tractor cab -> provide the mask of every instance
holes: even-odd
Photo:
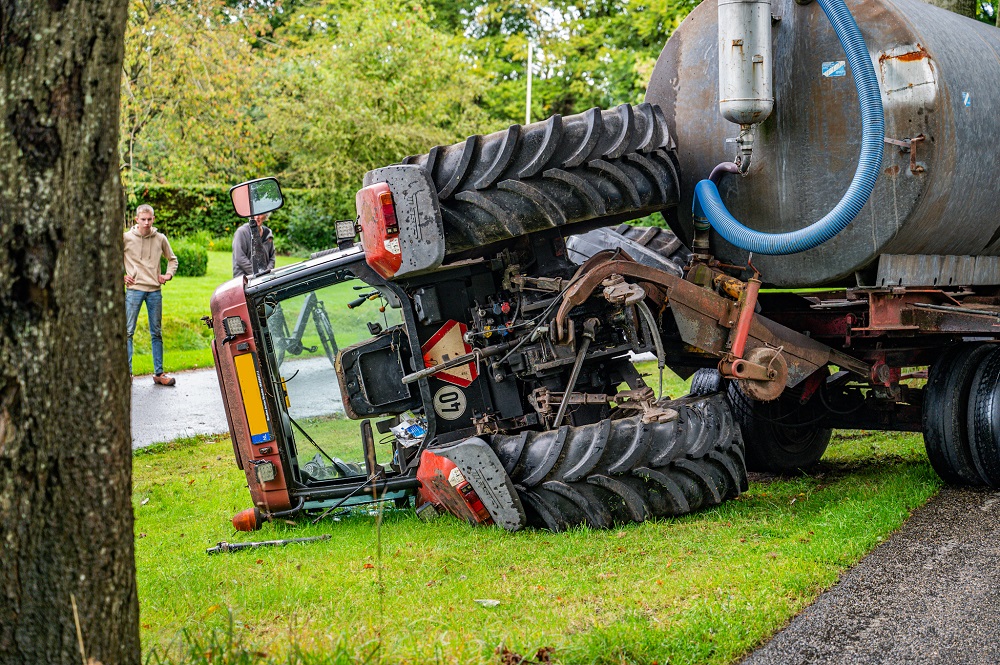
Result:
[[[407,449],[422,441],[426,426],[416,416],[381,425],[377,435],[367,419],[360,425],[362,445],[357,445],[359,424],[347,418],[376,412],[388,402],[417,406],[420,400],[386,378],[399,374],[410,353],[403,327],[401,300],[389,285],[368,283],[383,281],[368,268],[361,248],[341,240],[339,249],[322,252],[307,261],[246,278],[237,278],[219,287],[212,299],[213,350],[238,466],[245,471],[256,507],[241,518],[255,528],[260,516],[294,510],[315,510],[373,500],[375,479],[381,481],[378,497],[405,500],[407,493],[391,489],[406,475]],[[262,179],[233,187],[232,196],[237,213],[251,216],[279,208],[284,202],[275,179]],[[387,363],[387,371],[370,372],[371,379],[363,380],[359,371],[375,362]],[[339,360],[360,368],[345,381],[338,377]],[[407,444],[395,448],[389,441]],[[411,479],[404,490],[416,485]]]

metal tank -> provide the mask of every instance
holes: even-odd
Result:
[[[848,0],[872,57],[882,91],[886,137],[882,172],[869,200],[858,217],[836,237],[813,250],[785,256],[753,256],[766,284],[787,288],[841,285],[924,285],[956,283],[947,266],[971,264],[953,257],[1000,255],[1000,30],[917,0]],[[748,176],[728,175],[719,183],[723,200],[734,216],[749,227],[765,232],[782,232],[802,228],[823,216],[839,201],[852,179],[860,153],[861,131],[859,103],[844,51],[818,4],[799,4],[794,0],[772,0],[774,110],[766,121],[756,127],[751,167]],[[661,106],[676,141],[682,180],[682,198],[677,231],[689,244],[692,238],[691,199],[695,183],[708,176],[716,164],[734,159],[739,128],[719,113],[717,0],[704,0],[670,37],[655,67],[645,100]],[[711,249],[722,261],[744,264],[748,255],[714,235]],[[967,268],[960,279],[996,283],[996,269],[969,278]],[[923,255],[920,261],[900,255]],[[996,260],[980,262],[995,268]]]

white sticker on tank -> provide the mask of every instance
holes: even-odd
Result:
[[[436,392],[433,398],[433,406],[436,414],[440,417],[446,420],[455,420],[463,416],[467,407],[467,400],[463,391],[456,387],[449,385],[441,388]]]
[[[822,62],[822,75],[825,77],[842,77],[846,76],[846,61],[833,61],[831,62]]]
[[[393,254],[397,255],[401,254],[400,242],[398,238],[393,238],[389,239],[384,239],[384,246],[387,251]]]

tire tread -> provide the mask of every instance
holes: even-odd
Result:
[[[452,146],[436,146],[425,154],[407,157],[402,163],[420,165],[429,175],[437,193],[445,226],[446,257],[467,256],[484,252],[492,245],[534,232],[587,222],[593,227],[609,216],[614,221],[640,217],[678,205],[679,187],[673,146],[665,116],[660,108],[645,102],[636,106],[624,104],[612,110],[593,109],[570,116],[555,115],[527,126],[515,125],[489,135],[474,135]]]
[[[528,507],[529,525],[558,530],[584,524],[596,529],[658,517],[683,515],[739,495],[747,486],[742,441],[724,394],[701,397],[687,397],[664,404],[678,411],[678,418],[672,422],[643,424],[639,416],[575,427],[565,425],[556,430],[492,436],[491,444]]]

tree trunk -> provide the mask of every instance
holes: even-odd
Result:
[[[976,19],[976,9],[978,0],[924,0],[929,3],[941,7],[970,18]]]
[[[123,202],[117,148],[120,79],[127,0],[0,0],[0,664],[80,664],[90,658],[108,665],[140,663],[131,497],[130,390],[126,359],[122,256]]]

